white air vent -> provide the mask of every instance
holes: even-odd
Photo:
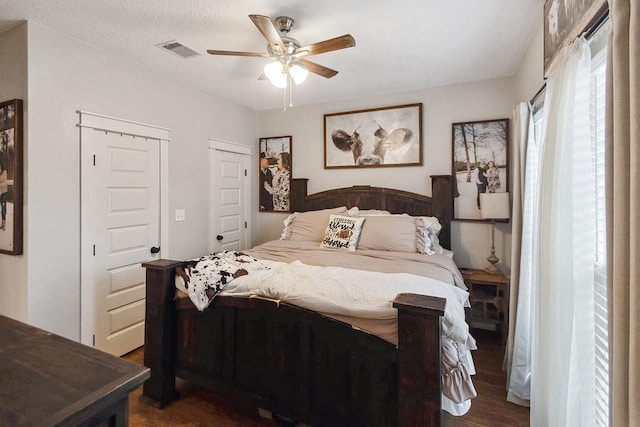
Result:
[[[157,45],[156,46],[166,51],[171,53],[184,59],[200,55],[197,51],[186,46],[180,42],[175,40],[171,40]]]

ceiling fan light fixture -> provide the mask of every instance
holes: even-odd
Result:
[[[292,107],[293,86],[302,84],[310,72],[328,79],[333,77],[339,72],[308,60],[307,57],[352,47],[356,45],[354,38],[349,34],[302,46],[299,41],[289,36],[289,32],[294,22],[290,17],[280,16],[273,20],[267,16],[254,14],[248,16],[267,41],[267,53],[220,50],[207,49],[207,53],[214,55],[225,55],[269,58],[272,62],[264,66],[264,72],[258,80],[268,79],[275,87],[283,89],[283,95],[286,102],[287,88],[289,93],[289,107]]]
[[[305,68],[297,64],[295,64],[289,68],[289,73],[291,76],[296,85],[299,85],[304,82],[307,77],[309,73],[309,71]]]
[[[264,66],[264,73],[270,81],[275,87],[282,88],[286,88],[287,86],[288,77],[285,69],[282,63],[278,61],[273,61]]]

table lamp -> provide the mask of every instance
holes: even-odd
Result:
[[[487,260],[490,264],[483,270],[493,275],[501,273],[495,264],[500,260],[495,256],[494,233],[496,220],[504,220],[510,218],[510,214],[509,193],[503,192],[501,193],[481,193],[480,198],[481,214],[482,218],[491,220],[491,253]]]

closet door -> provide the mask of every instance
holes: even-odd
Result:
[[[144,345],[146,278],[141,263],[160,258],[161,222],[161,186],[160,139],[110,131],[87,126],[81,128],[81,342],[118,356]]]
[[[243,152],[243,147],[233,145],[221,147],[215,146],[210,149],[210,229],[209,252],[215,252],[225,250],[239,251],[250,246],[249,210],[250,203],[249,166],[251,156]]]

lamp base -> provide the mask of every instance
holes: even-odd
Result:
[[[494,265],[496,264],[491,264],[482,270],[486,272],[486,273],[493,274],[501,274],[501,271]]]
[[[486,272],[490,274],[501,274],[501,271],[496,267],[496,263],[500,260],[495,256],[495,252],[492,247],[492,251],[491,254],[487,259],[487,260],[490,264],[483,270]]]

